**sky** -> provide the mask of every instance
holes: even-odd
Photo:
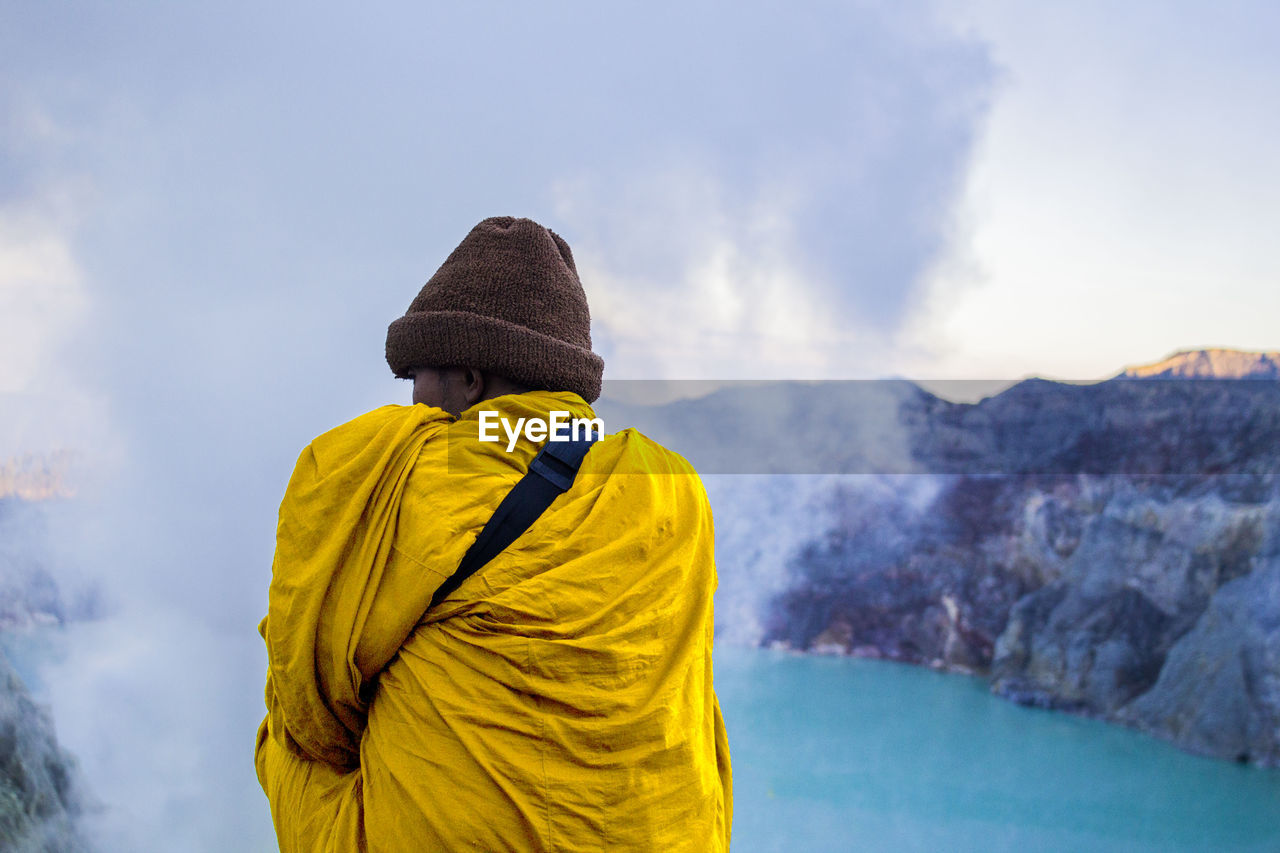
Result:
[[[113,850],[269,848],[271,827],[250,760],[265,661],[255,628],[264,608],[277,504],[297,453],[314,435],[375,406],[409,399],[382,359],[386,328],[474,223],[490,215],[527,215],[561,233],[575,250],[608,379],[929,378],[935,379],[1096,378],[1193,346],[1280,349],[1280,242],[1270,238],[1280,204],[1280,13],[1269,3],[937,2],[885,3],[379,4],[356,10],[310,4],[0,3],[0,457],[75,445],[95,464],[61,547],[80,573],[102,579],[111,615],[73,628],[65,660],[46,679],[58,729],[103,802],[97,828]]]

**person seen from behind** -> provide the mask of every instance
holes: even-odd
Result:
[[[529,219],[487,218],[471,231],[387,332],[386,358],[396,376],[413,380],[413,404],[383,406],[323,434],[302,451],[281,503],[266,616],[259,627],[268,650],[267,714],[258,732],[254,759],[283,853],[323,851],[727,851],[732,821],[732,787],[727,737],[712,681],[714,562],[712,516],[700,479],[685,460],[631,428],[575,445],[577,456],[565,463],[560,448],[522,432],[514,441],[480,441],[483,418],[548,420],[554,411],[590,421],[600,389],[604,362],[591,349],[589,311],[570,248],[561,237]]]

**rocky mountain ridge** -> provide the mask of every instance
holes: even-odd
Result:
[[[731,528],[751,478],[724,477],[715,487],[721,590],[716,612],[724,633],[801,651],[874,656],[971,673],[988,679],[994,691],[1017,702],[1087,714],[1137,727],[1195,751],[1233,760],[1280,766],[1280,381],[1256,378],[1267,358],[1178,355],[1173,366],[1134,369],[1089,386],[1030,379],[974,404],[948,402],[910,383],[787,383],[723,389],[705,398],[645,410],[616,411],[711,474],[773,474],[764,488],[798,489],[822,515],[821,523],[801,536],[765,595],[744,609],[733,604],[740,591],[761,587],[760,553],[809,519],[778,514],[791,500],[774,499],[772,518],[755,518],[747,537],[719,542],[721,527]],[[734,621],[753,620],[759,627],[736,635]],[[1245,378],[1202,378],[1207,368]]]
[[[1125,368],[1119,375],[1124,378],[1228,378],[1275,379],[1280,378],[1280,352],[1270,351],[1244,351],[1222,348],[1180,350],[1155,363]]]

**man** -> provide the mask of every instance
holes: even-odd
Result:
[[[440,601],[431,602],[504,497],[526,473],[541,443],[522,432],[509,441],[482,441],[482,419],[593,418],[604,363],[591,349],[588,307],[569,247],[558,235],[527,219],[492,218],[474,228],[388,330],[386,358],[396,375],[414,380],[413,406],[384,406],[320,436],[301,455],[281,505],[267,616],[259,627],[268,647],[267,716],[257,734],[256,764],[283,851],[727,851],[732,807],[728,743],[712,683],[714,560],[711,514],[700,481],[685,460],[629,429],[594,443],[574,480],[520,537]]]

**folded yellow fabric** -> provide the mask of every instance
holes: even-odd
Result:
[[[684,460],[630,429],[595,444],[575,482],[524,535],[428,613],[432,593],[452,572],[501,499],[524,474],[538,446],[522,438],[515,448],[478,440],[479,412],[496,409],[505,418],[546,417],[554,410],[592,418],[591,408],[574,393],[533,392],[488,400],[455,418],[423,405],[381,407],[317,438],[299,458],[281,506],[267,616],[260,627],[268,648],[267,710],[256,744],[257,767],[283,851],[727,851],[733,806],[727,738],[712,684],[713,594],[716,585],[711,514],[700,480]]]

